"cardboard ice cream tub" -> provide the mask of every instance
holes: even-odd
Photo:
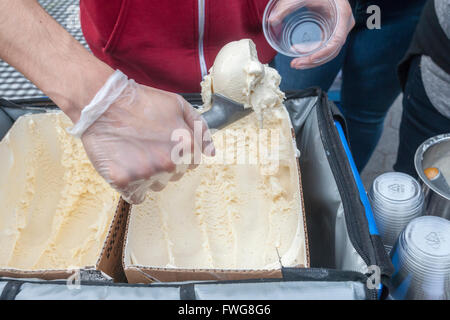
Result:
[[[15,278],[35,278],[47,280],[66,279],[77,274],[83,279],[125,281],[125,276],[121,267],[122,245],[129,206],[97,173],[88,160],[80,141],[70,136],[65,130],[71,123],[69,119],[59,111],[32,115],[28,114],[19,118],[0,144],[0,160],[3,170],[0,174],[0,201],[2,205],[0,212],[0,276]]]
[[[251,175],[252,167],[231,167],[214,166],[202,169],[203,164],[193,171],[189,172],[178,182],[170,182],[162,192],[148,194],[144,203],[131,208],[126,227],[122,261],[128,283],[179,282],[177,281],[232,280],[267,278],[282,278],[282,267],[299,268],[310,268],[306,220],[304,207],[300,167],[298,159],[300,155],[296,147],[295,134],[292,128],[287,111],[283,108],[284,133],[285,145],[289,150],[290,159],[285,167],[282,163],[274,176],[275,180],[281,176],[289,177],[289,183],[283,182],[283,191],[279,191],[280,198],[272,199],[272,191],[265,193],[261,189],[270,188],[269,184],[258,185],[251,182],[262,178]],[[263,217],[273,215],[273,230],[257,219],[259,215],[248,208],[257,208]],[[296,225],[296,230],[285,227],[290,223],[283,223],[282,207],[287,208],[288,203],[293,206],[286,214]],[[260,197],[239,196],[244,189],[258,190]],[[289,196],[295,198],[295,204],[284,199]],[[279,226],[281,234],[270,234]],[[237,203],[237,209],[223,209]],[[282,227],[292,238],[284,237]],[[249,116],[254,121],[258,121],[254,114]],[[220,182],[228,176],[232,178],[224,182]],[[236,188],[240,192],[232,193],[232,188]],[[232,226],[228,229],[224,227],[228,222]],[[281,241],[277,244],[277,237],[282,237]],[[244,127],[238,122],[235,127]],[[285,195],[285,190],[290,190],[289,195]],[[276,203],[284,203],[277,208]],[[272,238],[273,248],[269,248]],[[239,248],[234,251],[231,246]],[[214,137],[217,151],[218,146]],[[258,228],[264,229],[261,233]]]
[[[125,282],[125,276],[121,265],[123,240],[129,208],[129,204],[121,199],[114,214],[114,219],[110,225],[108,233],[105,239],[100,253],[94,265],[80,266],[75,266],[71,268],[63,269],[52,269],[32,270],[9,268],[0,268],[0,277],[15,278],[28,278],[48,280],[66,279],[76,275],[78,273],[81,278],[85,280],[97,280],[104,281]]]

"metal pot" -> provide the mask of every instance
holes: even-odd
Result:
[[[426,140],[417,150],[415,156],[415,165],[416,171],[422,183],[425,197],[425,206],[427,214],[439,216],[450,220],[450,190],[440,190],[427,178],[424,172],[424,169],[434,166],[436,162],[444,157],[448,157],[450,160],[450,133],[448,134],[439,135]]]

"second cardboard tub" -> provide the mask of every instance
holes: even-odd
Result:
[[[147,265],[141,265],[132,262],[129,250],[129,237],[130,227],[133,217],[133,209],[130,210],[124,237],[122,263],[127,279],[129,283],[142,283],[165,282],[217,280],[236,280],[266,278],[282,278],[282,272],[281,268],[267,269],[194,269],[175,267],[166,267]],[[299,264],[289,267],[302,268],[309,268],[310,264],[306,220],[304,207],[301,174],[298,156],[295,160],[299,181],[299,195],[301,211],[297,213],[301,216],[301,222],[304,233],[304,242],[302,243],[303,259]],[[292,128],[293,145],[295,146],[295,134]],[[180,215],[183,214],[183,208],[180,208]],[[153,250],[150,245],[147,250]]]

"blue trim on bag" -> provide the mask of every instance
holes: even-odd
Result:
[[[337,103],[339,103],[341,99],[341,92],[338,90],[334,91],[328,91],[328,99],[332,101],[337,105]]]
[[[335,121],[335,125],[339,134],[340,139],[342,143],[352,170],[353,175],[358,189],[361,201],[365,209],[365,213],[368,223],[369,227],[369,231],[371,235],[379,235],[379,233],[375,221],[368,197],[356,166],[346,138],[341,124],[337,121]],[[380,300],[383,289],[383,285],[380,283],[377,293],[378,300]]]
[[[344,131],[341,125],[338,121],[335,121],[335,125],[338,131],[340,139],[342,143],[351,167],[355,182],[359,191],[360,199],[365,209],[366,219],[367,217],[369,227],[369,231],[371,235],[379,235],[378,229],[377,229],[372,210],[366,192],[355,164],[348,144],[345,136]]]

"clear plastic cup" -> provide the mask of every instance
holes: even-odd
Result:
[[[450,221],[443,218],[432,216],[425,216],[414,219],[410,222],[401,234],[391,253],[391,259],[395,269],[395,272],[391,280],[390,291],[391,296],[395,299],[429,299],[433,300],[450,299]]]
[[[387,252],[389,253],[401,232],[411,220],[424,214],[424,195],[419,183],[412,177],[404,173],[390,172],[381,175],[374,180],[372,187],[368,195],[379,231]]]
[[[271,0],[266,7],[263,18],[263,28],[265,36],[270,45],[277,51],[287,56],[294,57],[302,57],[310,55],[324,48],[335,33],[339,17],[337,6],[334,0]],[[329,56],[322,59],[325,61],[335,53],[332,51]]]

